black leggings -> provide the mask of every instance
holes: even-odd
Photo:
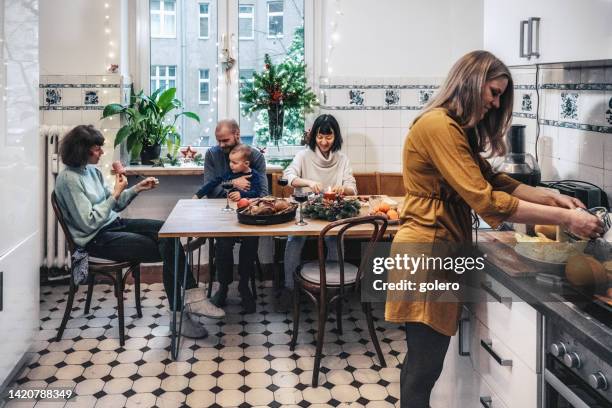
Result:
[[[400,378],[401,408],[428,408],[431,392],[442,371],[444,361],[450,341],[450,337],[442,334],[422,323],[409,322],[405,324],[407,345],[408,350],[401,369]]]

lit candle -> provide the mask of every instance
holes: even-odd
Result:
[[[336,192],[331,191],[331,187],[328,187],[327,191],[323,193],[324,199],[331,200],[335,200],[337,196]]]

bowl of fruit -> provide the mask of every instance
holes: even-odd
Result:
[[[399,220],[398,203],[388,197],[376,196],[371,196],[369,202],[369,209],[370,207],[369,215],[377,215],[387,217],[389,224],[399,224]]]
[[[243,198],[237,202],[237,214],[238,222],[251,225],[267,225],[280,224],[294,220],[296,215],[297,204],[288,201],[284,199],[268,196],[268,197],[249,199]]]

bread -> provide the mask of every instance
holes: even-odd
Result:
[[[557,226],[555,225],[536,225],[534,229],[536,234],[540,233],[547,237],[548,238],[554,241],[557,240]]]
[[[596,284],[602,284],[607,282],[607,274],[604,265],[591,256],[580,254],[569,256],[565,270],[567,279],[572,285],[579,286],[588,286]]]

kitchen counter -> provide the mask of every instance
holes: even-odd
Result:
[[[591,350],[609,364],[612,364],[612,337],[610,329],[597,320],[591,318],[571,303],[555,299],[555,295],[559,295],[561,288],[557,286],[540,283],[534,276],[514,277],[502,268],[488,261],[485,272],[505,286],[557,325],[561,327],[585,346]],[[504,233],[486,232],[487,235],[493,236]]]

